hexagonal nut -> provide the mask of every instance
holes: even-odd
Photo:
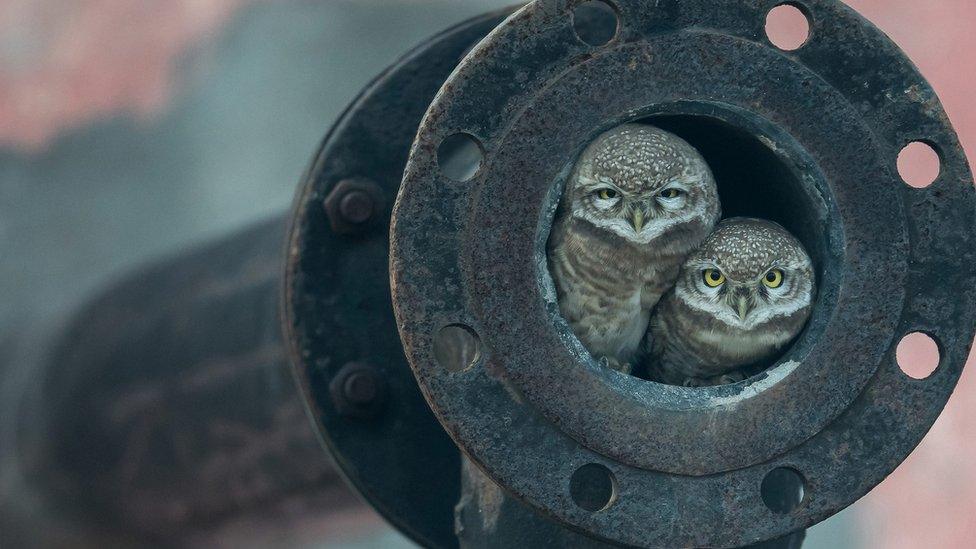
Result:
[[[377,225],[385,209],[384,192],[374,181],[362,178],[340,180],[323,202],[332,230],[339,234],[357,234]]]
[[[380,414],[385,405],[387,392],[387,383],[379,370],[367,364],[354,362],[344,365],[333,378],[329,386],[333,404],[340,415],[347,417],[362,419],[368,419],[373,418]]]

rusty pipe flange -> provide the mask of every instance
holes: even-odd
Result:
[[[391,256],[394,304],[408,359],[435,414],[462,449],[501,485],[546,514],[602,539],[633,545],[730,547],[771,539],[822,520],[850,504],[883,479],[916,446],[939,414],[961,374],[973,338],[976,296],[975,250],[971,235],[976,224],[976,195],[966,158],[933,90],[888,37],[836,0],[790,1],[810,19],[812,36],[797,52],[774,48],[763,33],[767,12],[784,2],[772,0],[607,0],[619,22],[613,40],[601,47],[588,46],[574,31],[572,12],[580,1],[538,1],[518,12],[469,54],[438,94],[419,131],[394,211]],[[767,179],[748,188],[748,170],[714,152],[740,190],[754,189],[755,205],[725,188],[723,200],[735,212],[772,216],[794,230],[812,252],[822,287],[811,323],[792,349],[764,374],[732,386],[688,390],[647,382],[601,368],[590,358],[560,318],[546,266],[545,244],[561,185],[578,154],[598,133],[626,121],[649,118],[699,137],[719,128],[732,142],[752,139],[757,171]],[[902,336],[920,330],[938,340],[942,360],[935,374],[922,382],[906,377],[895,364],[894,349]],[[937,181],[926,189],[909,188],[897,175],[896,158],[903,145],[922,140],[938,150],[943,168]],[[759,488],[771,470],[797,472],[807,494],[792,511],[776,513],[762,499]],[[437,150],[460,136],[475,143],[485,158],[470,180],[441,172]],[[571,488],[574,476],[591,465],[604,469],[611,495],[603,508],[586,510]],[[476,348],[460,365],[446,348],[459,339]]]
[[[460,465],[457,449],[436,422],[422,398],[403,354],[390,306],[387,243],[390,206],[400,181],[414,135],[428,104],[466,51],[512,12],[507,10],[476,17],[427,41],[401,59],[364,90],[329,132],[303,181],[296,199],[288,243],[283,317],[291,360],[310,414],[322,438],[347,480],[379,513],[424,547],[455,548],[453,509],[460,493]],[[437,481],[418,486],[434,469],[440,476]]]

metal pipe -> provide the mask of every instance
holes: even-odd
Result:
[[[313,515],[321,516],[359,504],[347,490],[304,413],[289,367],[280,329],[279,310],[285,219],[279,217],[197,250],[153,264],[121,280],[77,314],[39,376],[39,388],[20,418],[23,436],[17,449],[24,475],[37,490],[47,509],[121,541],[171,543],[200,534],[233,517],[249,516],[259,523],[264,510],[274,521],[289,522]],[[274,508],[285,499],[291,502],[284,510]]]

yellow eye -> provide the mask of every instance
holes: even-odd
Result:
[[[617,198],[618,194],[616,190],[609,188],[605,188],[597,191],[597,194],[601,200],[612,200]]]
[[[706,269],[703,273],[703,278],[705,283],[708,287],[715,288],[721,286],[726,281],[724,274],[715,269]]]
[[[778,288],[783,284],[784,275],[782,271],[778,269],[773,269],[766,273],[763,279],[763,284],[769,288]]]
[[[681,190],[673,188],[669,188],[660,192],[658,195],[666,199],[675,199],[681,195]]]

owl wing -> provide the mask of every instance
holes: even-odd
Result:
[[[661,301],[665,295],[672,291],[674,286],[674,281],[677,276],[677,271],[675,268],[674,274],[666,271],[664,273],[658,272],[658,276],[646,281],[642,289],[641,298],[641,306],[646,310],[653,311]]]
[[[642,370],[643,376],[650,380],[658,382],[665,382],[665,377],[663,373],[662,361],[664,353],[663,338],[660,323],[655,317],[652,317],[646,334],[642,342],[641,349],[641,355],[640,370]]]
[[[647,332],[642,343],[642,352],[645,362],[649,363],[652,362],[658,363],[662,359],[664,348],[663,344],[664,332],[660,322],[655,314],[651,319]]]
[[[689,377],[684,366],[690,357],[682,351],[680,343],[680,334],[671,333],[673,326],[663,317],[675,313],[666,307],[659,307],[651,319],[648,331],[643,343],[644,359],[644,366],[649,380],[674,385],[687,385]]]

